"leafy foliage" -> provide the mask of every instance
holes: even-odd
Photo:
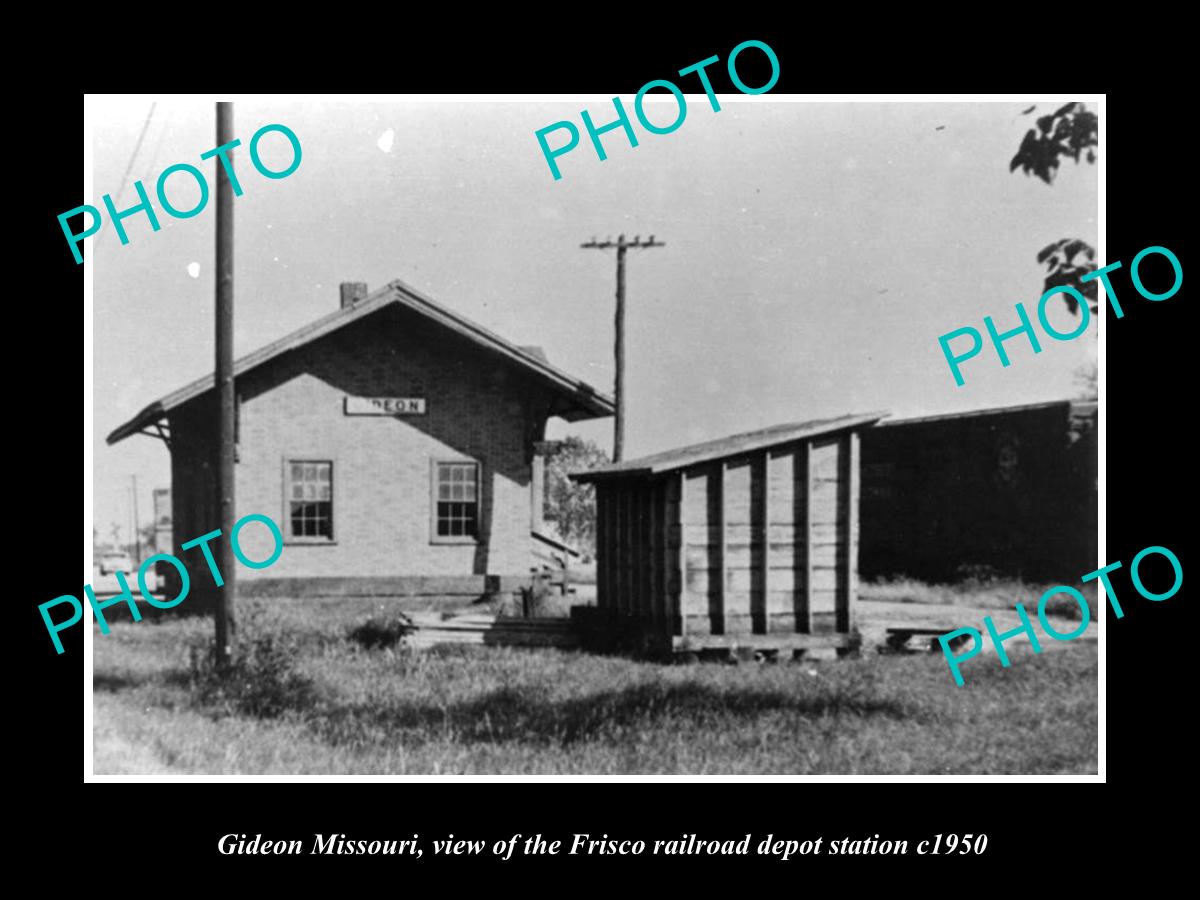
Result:
[[[1075,371],[1076,383],[1079,391],[1076,399],[1087,401],[1098,401],[1098,366],[1094,362]]]
[[[1081,103],[1072,102],[1065,105],[1053,113],[1037,118],[1037,127],[1028,131],[1018,151],[1010,163],[1010,172],[1021,168],[1026,175],[1033,174],[1048,184],[1052,183],[1063,157],[1070,157],[1078,164],[1082,156],[1090,163],[1095,163],[1098,138],[1098,118]]]
[[[1048,270],[1044,283],[1044,290],[1048,291],[1055,287],[1068,286],[1076,290],[1089,301],[1089,307],[1094,313],[1097,309],[1098,299],[1097,279],[1085,282],[1081,279],[1096,269],[1094,248],[1080,239],[1061,239],[1044,248],[1037,254],[1037,263],[1046,265]],[[1064,292],[1062,296],[1071,313],[1078,313],[1078,303],[1073,295]]]
[[[386,616],[374,617],[348,631],[349,639],[367,649],[386,648],[400,644],[404,637],[416,630],[412,620],[402,612],[397,611]]]
[[[1010,164],[1010,173],[1020,168],[1027,174],[1034,174],[1046,183],[1051,184],[1063,157],[1072,158],[1077,164],[1083,157],[1089,163],[1095,163],[1098,138],[1098,118],[1081,103],[1071,102],[1050,114],[1037,118],[1036,129],[1030,129]],[[1096,269],[1094,248],[1080,239],[1064,238],[1043,248],[1037,255],[1037,262],[1048,266],[1043,291],[1064,286],[1071,287],[1088,300],[1090,310],[1096,312],[1098,304],[1098,289],[1095,280],[1084,282],[1082,278]],[[1063,297],[1071,313],[1078,313],[1078,303],[1072,294],[1063,293]],[[1023,111],[1021,115],[1031,114],[1036,108],[1036,104]]]
[[[563,540],[577,545],[586,553],[594,552],[595,526],[595,494],[593,485],[579,484],[570,480],[567,474],[592,469],[609,462],[608,454],[593,442],[572,435],[561,443],[558,450],[547,460],[545,494],[546,518],[554,522]]]
[[[195,701],[220,716],[240,714],[260,718],[274,718],[287,712],[311,707],[316,696],[312,681],[297,671],[296,665],[302,651],[300,638],[294,632],[277,624],[268,623],[260,607],[248,604],[239,623],[240,633],[231,662],[223,669],[216,663],[215,642],[211,639],[190,646],[189,682]]]

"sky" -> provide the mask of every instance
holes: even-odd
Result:
[[[1035,317],[1044,274],[1035,253],[1059,237],[1078,237],[1097,245],[1097,168],[1066,161],[1052,186],[1007,167],[1032,119],[1058,104],[1040,103],[1033,117],[1018,114],[1034,102],[834,103],[720,95],[717,113],[702,94],[689,96],[685,122],[670,135],[651,135],[633,120],[639,144],[632,148],[619,128],[602,137],[609,158],[599,161],[580,122],[582,108],[600,125],[616,116],[610,97],[503,102],[262,98],[235,102],[235,166],[245,193],[234,200],[236,356],[244,355],[338,308],[338,283],[363,280],[373,289],[397,278],[516,343],[541,345],[554,365],[612,393],[615,251],[579,248],[589,239],[654,234],[666,247],[630,251],[627,258],[626,458],[779,423],[883,409],[898,417],[1059,399],[1079,394],[1079,372],[1096,361],[1095,320],[1081,339],[1062,343],[1041,337],[1040,355],[1022,337],[1005,343],[1012,364],[1004,369],[990,348],[963,366],[965,385],[957,387],[936,339],[991,314],[1002,331],[1016,326],[1018,301]],[[93,279],[94,519],[104,537],[115,521],[130,535],[132,475],[137,478],[140,521],[149,522],[152,489],[170,486],[169,453],[159,440],[136,435],[109,448],[103,437],[164,394],[213,371],[215,203],[193,218],[172,219],[154,201],[162,229],[155,233],[142,213],[124,220],[130,243],[122,247],[110,222],[84,244]],[[80,200],[98,206],[107,192],[120,210],[137,204],[133,181],[141,179],[151,197],[161,170],[190,162],[216,181],[200,154],[216,146],[213,103],[192,97],[90,97],[94,195]],[[289,126],[302,143],[302,164],[287,178],[271,180],[254,171],[245,149],[255,131],[272,122]],[[563,178],[554,180],[534,137],[536,130],[570,119],[583,133],[579,147],[557,159]],[[549,438],[578,434],[611,449],[612,419],[572,424],[552,420]],[[260,145],[265,165],[282,170],[292,158],[286,139],[272,133]],[[200,190],[183,174],[168,181],[168,197],[180,210],[195,206]],[[677,114],[673,98],[646,104],[651,121],[666,124]],[[1064,333],[1078,322],[1054,303],[1049,321]]]

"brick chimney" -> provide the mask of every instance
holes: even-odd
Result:
[[[344,282],[340,284],[340,296],[341,308],[344,309],[350,306],[366,297],[368,292],[368,288],[366,283],[358,282]]]

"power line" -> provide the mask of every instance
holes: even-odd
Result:
[[[148,162],[145,169],[152,172],[155,170],[155,163],[159,156],[165,135],[169,132],[171,124],[175,116],[175,108],[168,106],[166,114],[167,117],[165,121],[160,118],[163,123],[160,128],[159,134]]]
[[[121,181],[117,196],[118,203],[120,200],[137,156],[147,132],[157,104],[155,100],[151,106]]]
[[[132,169],[147,132],[158,101],[153,101],[151,106],[123,176],[114,203],[119,204]],[[93,246],[98,246],[105,238],[109,230],[102,228],[93,241]],[[154,155],[157,155],[157,147]]]

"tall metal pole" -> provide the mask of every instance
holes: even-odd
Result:
[[[224,586],[217,590],[215,609],[216,652],[218,665],[225,668],[232,654],[235,628],[236,570],[231,537],[235,513],[235,398],[233,363],[233,196],[231,184],[219,157],[214,160],[216,175],[216,380],[218,398],[217,485],[222,539],[218,545],[218,566],[224,580]],[[233,105],[228,102],[217,102],[217,147],[233,142]]]
[[[615,388],[614,392],[615,410],[613,461],[618,462],[622,460],[625,429],[625,405],[624,401],[625,385],[625,259],[627,248],[637,249],[666,246],[663,242],[655,242],[653,234],[647,242],[642,242],[639,235],[631,242],[627,242],[622,233],[615,244],[610,239],[599,243],[594,238],[589,242],[580,245],[584,248],[606,249],[612,247],[617,248],[617,273],[615,327]]]

